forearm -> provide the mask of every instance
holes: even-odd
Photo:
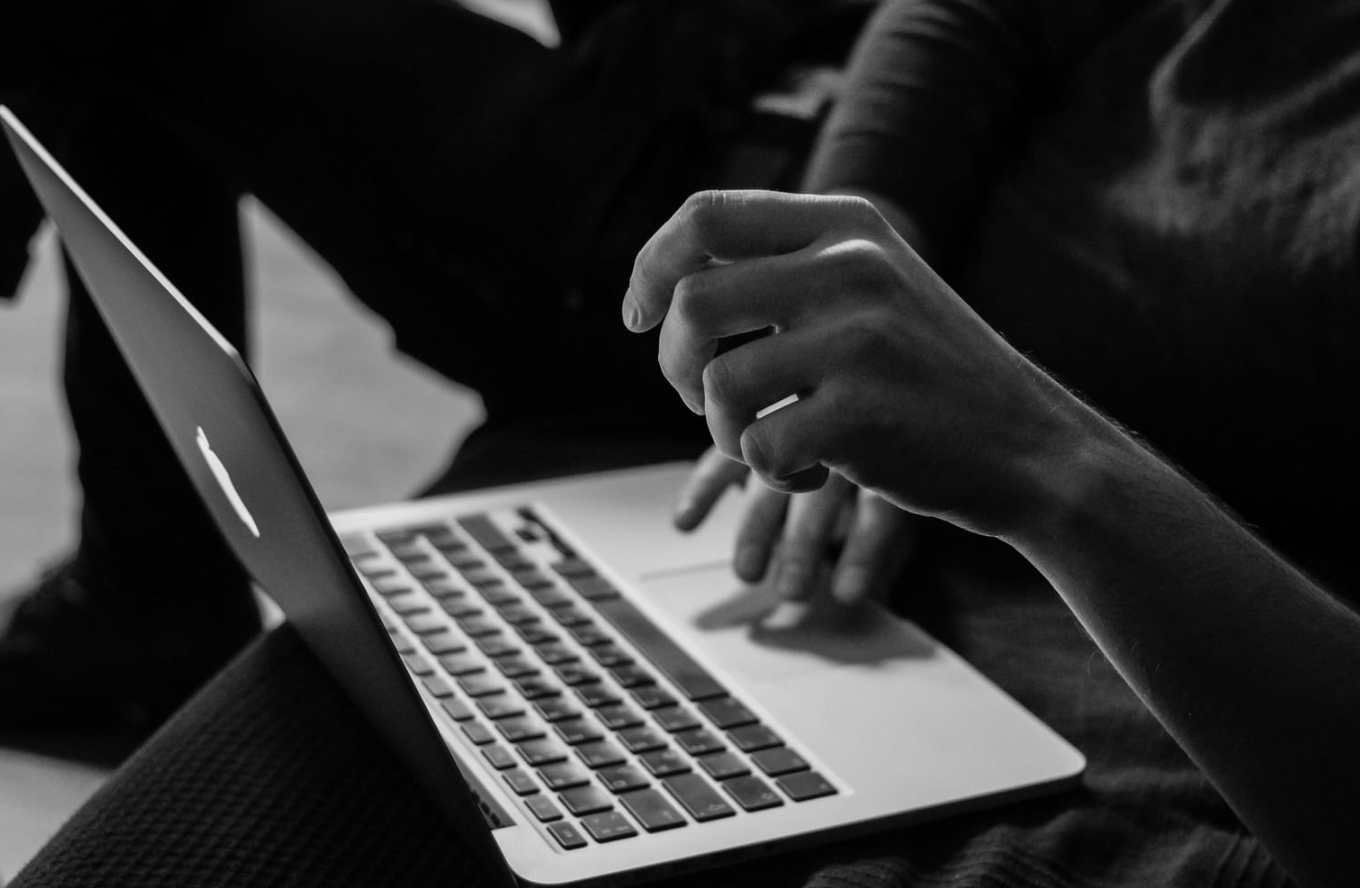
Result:
[[[1045,574],[1130,685],[1206,773],[1245,822],[1303,885],[1356,884],[1360,879],[1360,848],[1354,841],[1354,796],[1360,788],[1360,760],[1354,753],[1360,737],[1360,696],[1353,681],[1360,675],[1360,618],[1283,561],[1175,470],[1091,412],[1071,401],[1076,431],[1051,471],[1041,506],[1004,536]]]

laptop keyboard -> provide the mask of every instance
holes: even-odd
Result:
[[[367,580],[389,632],[407,666],[535,820],[566,850],[768,810],[835,794],[836,788],[546,525],[531,508],[515,512],[516,533],[505,533],[486,513],[348,536],[343,541],[356,568]]]

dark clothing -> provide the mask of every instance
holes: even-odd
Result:
[[[888,4],[874,23],[854,66],[858,88],[839,105],[814,164],[815,187],[870,189],[897,199],[914,218],[949,282],[1011,342],[1188,470],[1285,550],[1319,569],[1348,552],[1352,523],[1342,520],[1360,499],[1360,413],[1350,407],[1360,390],[1360,275],[1355,258],[1360,228],[1360,6],[1352,2],[1244,0],[1116,0],[1112,2],[951,0]]]

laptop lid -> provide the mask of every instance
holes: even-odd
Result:
[[[0,105],[0,123],[36,193],[55,225],[97,308],[216,526],[252,578],[278,602],[311,650],[370,719],[467,840],[505,885],[515,882],[491,835],[477,800],[433,725],[328,519],[253,377],[238,353],[121,232],[6,107]]]

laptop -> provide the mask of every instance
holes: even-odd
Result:
[[[692,536],[671,529],[668,508],[688,469],[673,464],[325,514],[251,373],[235,351],[83,192],[8,110],[0,108],[5,133],[170,441],[224,537],[257,584],[279,604],[308,647],[375,726],[460,835],[508,885],[622,884],[864,833],[1056,791],[1080,780],[1082,755],[952,652],[912,624],[873,607],[844,612],[832,606],[788,626],[770,624],[778,600],[767,587],[741,585],[728,566],[740,506],[729,502]]]

